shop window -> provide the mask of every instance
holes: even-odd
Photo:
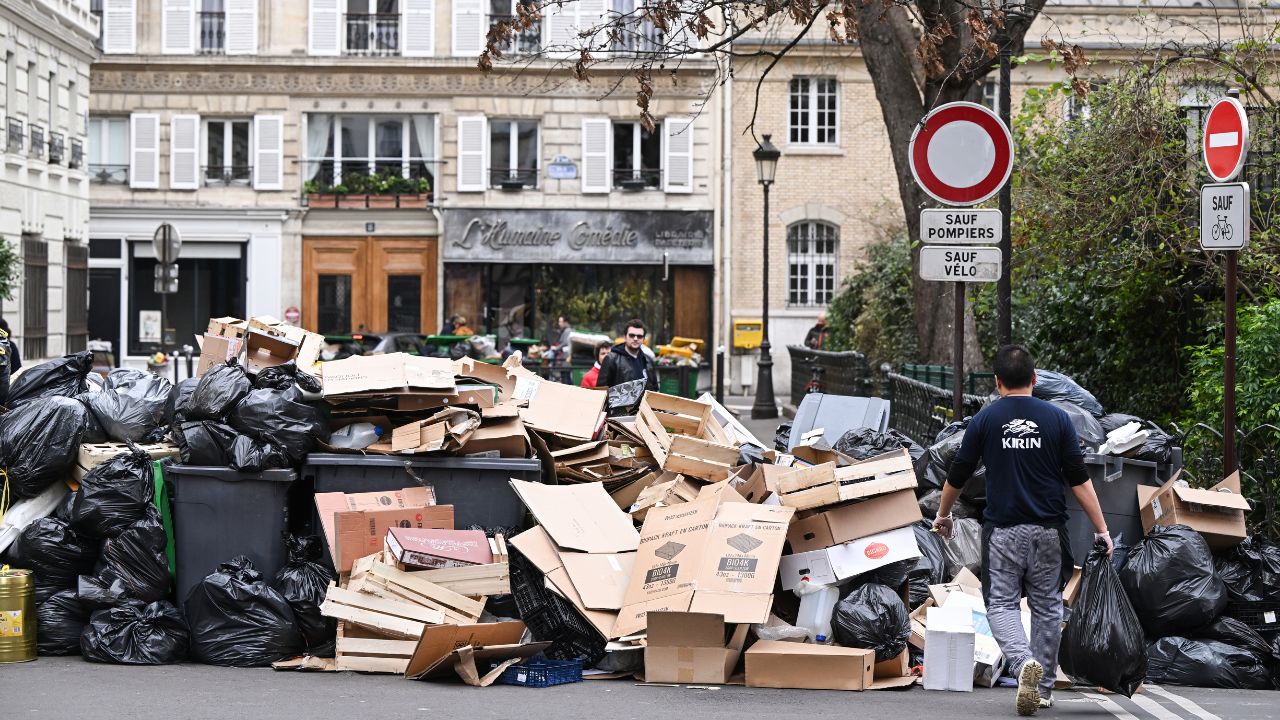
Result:
[[[613,122],[612,126],[613,138],[613,187],[626,189],[661,188],[661,158],[662,154],[661,137],[658,133],[648,131],[638,122]]]
[[[48,312],[48,242],[35,236],[23,236],[23,324],[22,353],[25,358],[47,358]]]
[[[65,247],[66,260],[65,269],[66,274],[65,289],[66,324],[66,353],[80,352],[87,348],[88,336],[88,268],[89,246],[68,244]]]
[[[226,316],[245,317],[246,263],[244,259],[245,246],[228,244],[211,244],[209,248],[197,243],[186,243],[183,248],[184,257],[179,260],[179,292],[169,295],[163,303],[160,295],[154,292],[155,258],[136,255],[141,244],[131,244],[130,277],[136,279],[128,283],[127,344],[128,354],[135,356],[150,354],[160,349],[162,332],[161,319],[162,303],[167,313],[164,324],[174,329],[174,336],[182,343],[205,330],[209,318]]]
[[[536,188],[539,175],[539,123],[535,120],[493,120],[489,122],[490,134],[490,187],[506,189]]]
[[[252,119],[211,119],[204,122],[205,165],[203,169],[204,185],[235,185],[246,186],[250,183],[252,167],[250,138]]]
[[[792,144],[835,145],[838,141],[838,95],[836,78],[797,77],[790,80],[789,91],[789,139]]]
[[[789,226],[787,232],[788,262],[788,306],[824,306],[829,303],[834,295],[836,284],[836,269],[839,229],[835,225],[818,221],[802,221]]]

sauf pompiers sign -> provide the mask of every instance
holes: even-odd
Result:
[[[449,209],[445,211],[445,236],[442,241],[444,260],[477,262],[632,263],[710,264],[713,260],[712,213],[704,211],[634,211]]]

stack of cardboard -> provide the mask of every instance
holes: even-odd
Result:
[[[200,377],[210,368],[233,359],[237,360],[251,373],[293,360],[301,370],[314,373],[324,342],[322,336],[282,322],[270,316],[259,316],[245,320],[229,317],[211,319],[204,335],[196,338],[201,351],[196,373]]]

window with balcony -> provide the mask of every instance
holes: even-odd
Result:
[[[209,119],[204,121],[205,164],[203,170],[204,185],[211,186],[249,185],[252,178],[252,152],[251,135],[252,119]]]
[[[789,142],[794,144],[813,145],[835,145],[838,141],[838,95],[836,78],[795,77],[790,80],[789,89]]]
[[[304,163],[305,190],[311,206],[372,206],[378,202],[369,198],[396,198],[393,207],[425,207],[435,186],[436,115],[426,114],[404,115],[338,115],[314,113],[307,115],[307,159]]]
[[[201,0],[200,10],[197,16],[198,38],[198,51],[203,54],[224,54],[226,50],[226,15],[225,0]]]
[[[129,121],[128,117],[96,118],[91,117],[89,123],[89,131],[87,139],[89,154],[89,173],[91,182],[103,184],[127,184],[129,165]]]
[[[539,123],[535,120],[490,120],[489,125],[490,133],[489,156],[491,162],[490,171],[490,187],[512,190],[537,187],[539,173]]]
[[[527,28],[518,31],[500,47],[504,55],[536,55],[541,51],[542,41],[542,20],[536,20]],[[491,28],[501,21],[511,21],[516,19],[522,6],[528,11],[537,9],[537,0],[489,0],[489,24]]]
[[[22,120],[11,117],[7,119],[6,130],[6,151],[10,153],[21,153],[25,142],[25,132]]]
[[[400,19],[399,0],[347,0],[347,13],[345,17],[345,52],[349,55],[390,56],[400,54]]]
[[[54,132],[49,133],[48,150],[48,159],[51,164],[62,164],[65,157],[65,140],[62,133]]]
[[[616,122],[612,122],[613,187],[628,190],[635,190],[661,187],[661,136],[657,133],[649,132],[638,122]]]
[[[34,125],[29,126],[30,140],[28,152],[30,157],[41,159],[45,158],[45,132],[44,128]]]
[[[788,306],[826,306],[834,296],[836,284],[836,265],[839,231],[837,226],[822,221],[802,221],[790,225],[787,230],[788,272]]]

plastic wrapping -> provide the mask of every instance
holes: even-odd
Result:
[[[34,400],[54,396],[73,398],[89,390],[87,377],[93,365],[92,352],[84,351],[53,360],[25,369],[11,381],[6,405],[13,410]]]
[[[1225,584],[1231,601],[1263,601],[1280,602],[1280,547],[1256,536],[1250,536],[1215,560],[1216,571]]]
[[[54,588],[53,592],[74,588],[79,575],[91,573],[99,555],[99,544],[97,540],[80,535],[67,522],[53,518],[43,518],[33,522],[24,529],[13,549],[13,555],[17,566],[30,570],[35,574],[37,587]]]
[[[294,614],[288,602],[281,594],[264,582],[250,560],[242,555],[223,564],[192,589],[185,602],[185,609],[192,636],[191,657],[205,664],[240,667],[262,667],[281,659],[293,657],[304,651],[305,644],[296,626]]]
[[[166,424],[172,428],[176,428],[187,421],[187,415],[192,396],[201,379],[197,377],[190,377],[179,382],[174,388],[166,404],[165,413]]]
[[[925,454],[925,449],[906,436],[893,429],[883,432],[867,427],[858,427],[845,432],[833,445],[833,449],[857,460],[861,460],[891,452],[903,448],[907,448],[913,463],[917,461]]]
[[[946,560],[946,569],[947,581],[953,578],[965,567],[976,576],[981,576],[982,549],[981,544],[982,525],[978,520],[966,518],[956,518],[953,523],[953,531],[951,539],[944,539],[944,556]]]
[[[1163,637],[1183,634],[1203,626],[1206,621],[1220,615],[1228,601],[1226,589],[1221,579],[1216,575],[1208,546],[1199,533],[1184,525],[1156,525],[1145,538],[1134,546],[1120,572],[1121,581],[1149,637]]]
[[[199,466],[226,466],[231,464],[232,448],[237,436],[234,429],[224,424],[213,421],[189,421],[173,429],[173,437],[183,464]]]
[[[855,588],[838,603],[832,617],[832,628],[835,642],[842,646],[875,650],[877,662],[894,658],[906,648],[911,632],[909,614],[896,590],[876,583],[868,583]]]
[[[80,653],[80,639],[85,626],[89,622],[90,612],[78,599],[74,590],[64,590],[55,594],[37,607],[37,651],[40,656],[61,656],[76,655]]]
[[[1106,441],[1106,434],[1096,418],[1086,410],[1069,402],[1057,401],[1049,401],[1054,405],[1066,412],[1075,428],[1078,439],[1082,447],[1095,450]]]
[[[792,423],[788,422],[780,423],[775,431],[774,442],[774,449],[778,452],[786,453],[789,448],[790,437],[792,429]]]
[[[336,622],[321,615],[320,606],[326,597],[328,585],[337,579],[323,561],[324,549],[321,539],[316,536],[290,536],[286,541],[288,556],[286,564],[277,572],[273,586],[285,599],[293,610],[299,630],[309,650],[323,646],[333,640],[336,629]]]
[[[235,407],[229,417],[230,425],[240,433],[260,443],[269,443],[285,454],[290,464],[299,464],[319,441],[327,441],[329,437],[328,426],[319,410],[315,407],[301,401],[301,392],[294,387],[285,390],[261,389],[251,391]]]
[[[1069,377],[1061,373],[1047,370],[1036,369],[1036,381],[1033,388],[1033,396],[1047,401],[1060,401],[1072,404],[1082,408],[1096,418],[1101,417],[1105,414],[1103,407],[1094,396]]]
[[[182,613],[169,603],[162,601],[148,604],[129,602],[118,607],[94,612],[81,638],[81,652],[86,660],[94,662],[131,665],[157,665],[181,662],[188,654],[190,635]]]
[[[171,575],[166,555],[167,537],[158,511],[153,506],[147,516],[128,527],[116,537],[108,540],[103,544],[100,565],[103,569],[122,581],[130,597],[146,602],[153,602],[167,597],[171,581]]]
[[[186,417],[187,421],[202,420],[223,421],[228,413],[251,389],[250,381],[240,366],[232,363],[212,367],[201,377],[186,406]]]
[[[1102,688],[1131,697],[1146,676],[1148,663],[1146,642],[1141,624],[1109,559],[1104,552],[1094,549],[1084,564],[1080,591],[1063,634],[1058,658],[1063,672],[1081,683]]]
[[[11,491],[21,500],[38,496],[54,483],[65,478],[78,458],[79,448],[88,424],[88,412],[84,405],[71,398],[57,396],[30,400],[0,417],[0,461],[8,474]]]
[[[1116,413],[1110,413],[1098,419],[1104,433],[1108,433],[1131,422],[1138,422],[1149,434],[1147,440],[1137,447],[1120,454],[1126,457],[1163,464],[1169,464],[1172,459],[1172,450],[1175,445],[1175,439],[1170,435],[1153,423],[1131,415]]]
[[[1272,672],[1249,651],[1215,640],[1194,640],[1177,636],[1160,638],[1148,647],[1148,663],[1147,680],[1160,684],[1239,689],[1273,689]]]
[[[153,507],[154,483],[150,456],[136,449],[119,454],[89,471],[80,481],[80,489],[76,492],[72,510],[72,525],[79,532],[98,537],[112,538],[118,535],[131,525],[148,517],[149,509]]]

